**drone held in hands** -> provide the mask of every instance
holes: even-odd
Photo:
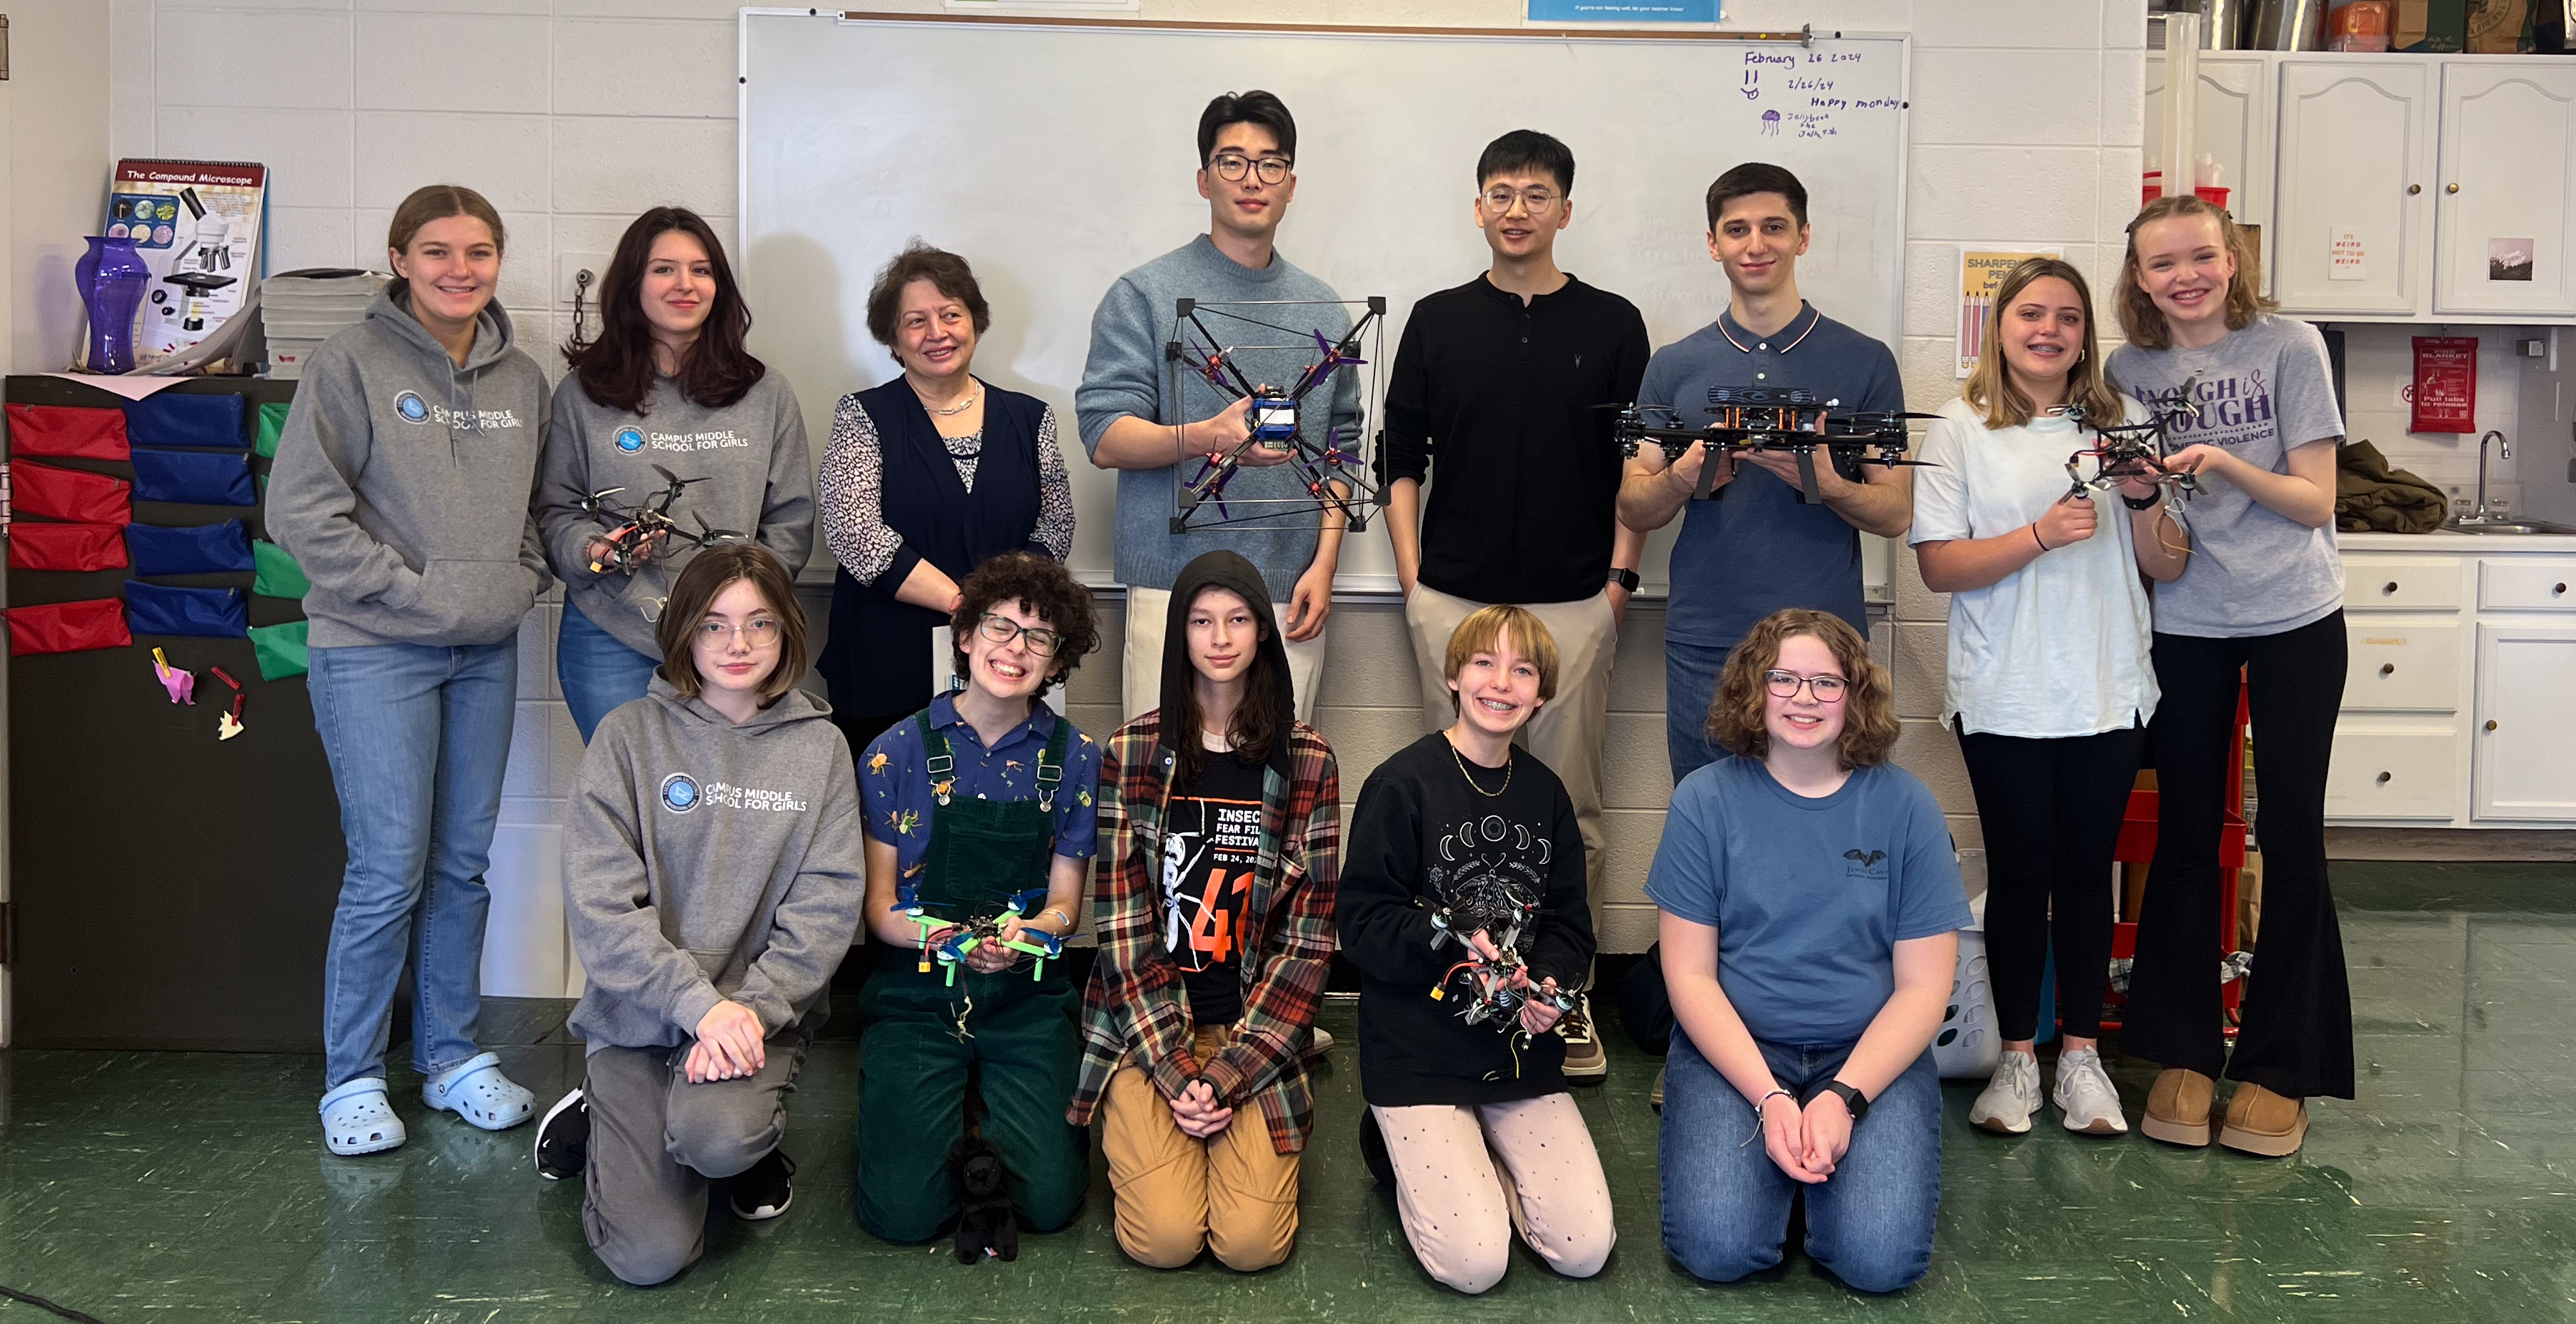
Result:
[[[1540,909],[1538,899],[1524,888],[1499,878],[1460,886],[1448,905],[1433,910],[1434,949],[1454,940],[1465,950],[1465,958],[1448,969],[1429,994],[1432,999],[1446,1001],[1451,984],[1465,977],[1468,995],[1457,1015],[1468,1025],[1494,1020],[1507,1033],[1516,1024],[1519,1007],[1529,1000],[1570,1012],[1577,1002],[1572,991],[1545,989],[1540,981],[1527,978],[1526,954]],[[1472,936],[1482,932],[1494,946],[1497,955],[1490,960],[1474,948]]]
[[[2171,393],[2149,401],[2150,418],[2136,423],[2092,424],[2081,403],[2069,403],[2064,414],[2082,430],[2089,430],[2099,438],[2098,444],[2078,450],[2068,457],[2065,467],[2071,481],[2070,498],[2084,498],[2128,480],[2148,481],[2160,487],[2167,510],[2179,517],[2182,500],[2202,489],[2196,472],[2171,468],[2166,462],[2171,452],[2170,431],[2176,422],[2197,417],[2198,409],[2191,401],[2197,378]],[[2096,462],[2091,476],[2081,473],[2080,463],[2088,458]]]
[[[1314,510],[1341,511],[1351,531],[1365,531],[1370,508],[1385,504],[1384,493],[1365,478],[1373,466],[1356,439],[1365,429],[1336,430],[1327,418],[1313,440],[1301,426],[1301,412],[1308,397],[1344,371],[1383,357],[1384,297],[1373,296],[1363,301],[1285,301],[1226,303],[1179,298],[1165,356],[1171,377],[1170,396],[1177,401],[1184,374],[1199,378],[1231,400],[1247,400],[1247,437],[1230,449],[1203,457],[1199,469],[1178,489],[1169,531],[1182,534],[1194,527],[1282,527],[1301,517],[1310,528]],[[1287,453],[1286,465],[1296,474],[1306,498],[1228,498],[1225,490],[1253,446]],[[1311,336],[1314,357],[1287,388],[1253,382],[1236,360],[1242,353],[1302,350]],[[1282,316],[1269,308],[1303,306],[1364,307],[1365,311],[1337,341],[1320,330],[1299,331],[1262,318]],[[1211,330],[1202,314],[1299,338],[1288,344],[1230,345]],[[1363,407],[1375,390],[1362,391]],[[1371,357],[1360,357],[1364,341]],[[1214,519],[1201,515],[1213,506]]]
[[[705,479],[679,477],[660,465],[652,466],[666,484],[661,491],[631,506],[613,499],[626,488],[617,486],[588,494],[579,503],[583,512],[608,532],[598,540],[608,548],[606,555],[589,563],[593,574],[617,573],[632,574],[656,560],[671,556],[679,543],[702,547],[749,540],[750,535],[737,531],[710,527],[702,516],[692,516],[697,527],[694,532],[681,526],[669,513],[686,488]]]
[[[1744,452],[1786,453],[1795,457],[1800,474],[1799,499],[1802,504],[1821,504],[1814,457],[1822,449],[1838,467],[1872,464],[1890,467],[1923,465],[1928,462],[1904,458],[1910,444],[1909,422],[1936,416],[1900,411],[1833,412],[1838,400],[1819,401],[1812,392],[1795,388],[1717,388],[1707,392],[1712,421],[1699,429],[1681,426],[1679,411],[1670,406],[1646,405],[1602,406],[1618,410],[1612,431],[1624,455],[1633,457],[1648,440],[1660,445],[1669,461],[1679,460],[1694,443],[1706,443],[1709,460]],[[1693,499],[1710,498],[1721,465],[1704,463]],[[1672,420],[1664,424],[1649,423],[1648,414],[1658,414]]]

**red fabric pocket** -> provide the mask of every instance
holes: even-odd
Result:
[[[36,456],[73,457],[113,461],[126,461],[130,454],[126,417],[121,409],[26,405],[13,403],[5,406],[10,452],[15,457]]]
[[[102,524],[19,522],[9,527],[7,563],[12,570],[89,572],[127,568],[130,559],[119,526]]]
[[[125,620],[122,601],[112,598],[6,609],[11,656],[96,650],[130,646],[133,641]]]
[[[29,462],[13,464],[12,504],[15,512],[72,522],[123,526],[131,522],[131,483],[106,475]]]

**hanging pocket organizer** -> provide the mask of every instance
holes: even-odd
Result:
[[[212,589],[162,586],[131,579],[126,586],[127,618],[134,634],[222,638],[241,638],[247,634],[246,597],[239,588]]]
[[[241,449],[247,445],[245,397],[236,394],[214,395],[185,395],[166,390],[144,399],[128,402],[123,406],[132,442],[142,446],[211,449]]]
[[[10,454],[14,457],[53,456],[125,461],[129,453],[127,421],[121,410],[113,409],[12,404],[5,405]]]
[[[255,576],[251,592],[256,595],[299,600],[309,591],[309,580],[293,557],[278,545],[265,541],[253,541],[251,549],[255,564]]]
[[[110,524],[40,523],[21,521],[9,527],[7,565],[16,570],[86,572],[122,569],[128,565],[127,550],[118,526]]]
[[[261,457],[272,458],[276,455],[285,423],[292,406],[286,402],[269,402],[257,405],[254,450]]]
[[[145,576],[220,573],[253,570],[255,566],[244,523],[238,519],[215,524],[173,528],[136,523],[126,527],[126,540],[131,553],[134,574]]]
[[[309,669],[309,621],[296,621],[253,628],[247,632],[254,647],[258,668],[263,680],[274,681],[304,675]]]
[[[125,647],[132,644],[119,599],[109,598],[6,609],[12,656],[58,653]]]
[[[31,462],[18,462],[11,466],[13,512],[81,523],[123,525],[131,521],[130,484],[111,476]]]
[[[247,452],[213,452],[167,451],[135,447],[131,453],[136,472],[134,495],[135,500],[183,504],[227,506],[253,506],[257,499]]]

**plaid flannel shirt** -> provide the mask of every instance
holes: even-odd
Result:
[[[1165,1097],[1176,1097],[1196,1078],[1206,1079],[1228,1106],[1258,1105],[1277,1153],[1301,1152],[1312,1126],[1313,1104],[1303,1056],[1336,944],[1332,915],[1339,865],[1340,814],[1337,765],[1330,746],[1316,730],[1297,722],[1288,740],[1293,778],[1266,770],[1256,878],[1245,911],[1241,950],[1258,958],[1241,961],[1244,1010],[1234,1041],[1205,1063],[1194,1058],[1192,1016],[1181,975],[1162,945],[1160,916],[1161,822],[1170,797],[1175,760],[1158,747],[1159,710],[1126,724],[1108,741],[1101,769],[1099,819],[1104,840],[1093,906],[1100,954],[1085,996],[1083,1062],[1066,1117],[1075,1126],[1090,1123],[1113,1072],[1130,1062],[1144,1068]]]

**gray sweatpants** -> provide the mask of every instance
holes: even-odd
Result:
[[[684,1071],[690,1044],[668,1049],[597,1048],[587,1057],[585,1091],[592,1125],[585,1170],[584,1229],[588,1243],[613,1274],[629,1284],[650,1285],[671,1279],[701,1257],[709,1181],[741,1174],[778,1146],[785,1132],[785,1103],[806,1055],[811,1033],[799,1026],[768,1040],[764,1068],[749,1078],[691,1084]]]

